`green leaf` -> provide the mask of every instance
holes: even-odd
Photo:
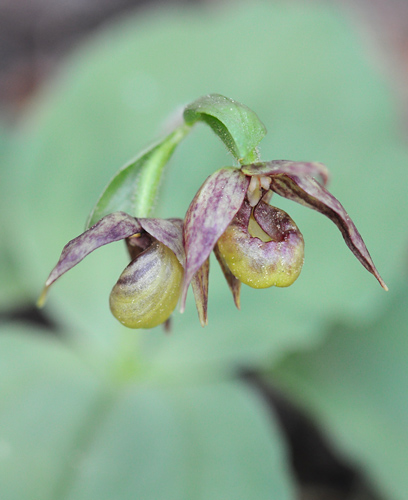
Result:
[[[407,463],[408,437],[408,374],[407,370],[408,348],[407,326],[408,322],[408,309],[407,305],[408,287],[406,282],[394,291],[384,312],[367,324],[358,326],[342,323],[332,326],[327,340],[318,348],[304,353],[298,352],[288,357],[273,370],[273,380],[278,382],[313,413],[330,433],[330,438],[340,450],[360,466],[383,493],[384,498],[399,500],[405,498],[408,490]]]
[[[118,171],[105,189],[88,218],[86,228],[91,227],[104,216],[117,211],[122,211],[137,217],[146,217],[150,215],[157,193],[164,168],[177,146],[190,130],[190,127],[184,125],[178,128],[157,144],[151,147]]]
[[[97,377],[75,352],[56,339],[44,336],[38,331],[9,328],[0,337],[0,479],[2,500],[205,500],[249,500],[291,500],[295,497],[278,426],[264,404],[249,387],[240,382],[224,380],[215,381],[213,372],[199,379],[196,372],[160,373],[149,370],[140,374],[138,380],[127,380],[126,385],[115,383],[109,376]]]
[[[35,329],[3,326],[0,341],[0,473],[1,495],[6,500],[34,500],[38,498],[49,500],[60,498],[56,493],[65,474],[75,466],[73,460],[80,461],[80,451],[78,447],[82,429],[97,416],[98,406],[104,399],[106,394],[97,378],[79,358],[58,340]],[[24,481],[21,475],[24,470]]]
[[[256,148],[266,133],[266,128],[255,113],[246,106],[227,97],[217,94],[211,94],[202,97],[187,106],[184,112],[184,118],[187,124],[192,125],[198,121],[202,121],[208,124],[224,143],[233,156],[242,164],[255,162],[258,158]]]
[[[15,249],[14,230],[6,223],[10,218],[10,213],[14,211],[9,199],[10,193],[10,180],[16,173],[16,169],[5,167],[8,163],[8,155],[15,145],[15,137],[10,128],[0,121],[0,168],[1,172],[0,191],[0,224],[2,228],[2,235],[0,239],[0,313],[4,313],[7,308],[15,309],[20,305],[26,303],[33,298],[28,289],[24,275],[19,267],[19,261],[15,253]]]
[[[94,466],[90,471],[80,470],[73,482],[69,500],[108,500],[114,499],[167,500],[222,500],[226,499],[245,500],[249,498],[259,500],[275,499],[286,500],[293,499],[288,473],[282,461],[282,448],[262,406],[247,390],[234,383],[206,384],[194,387],[151,387],[145,384],[135,385],[122,393],[96,433],[94,441],[88,451],[87,460]]]

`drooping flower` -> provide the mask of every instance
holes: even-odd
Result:
[[[189,206],[184,222],[180,219],[135,218],[123,212],[115,212],[104,217],[92,227],[66,245],[57,264],[48,277],[38,305],[43,305],[48,288],[60,277],[99,247],[118,240],[125,240],[131,260],[112,289],[110,296],[110,307],[113,314],[123,325],[132,328],[151,328],[167,321],[181,297],[181,311],[184,310],[187,291],[191,282],[201,325],[207,325],[209,257],[213,250],[232,292],[236,306],[240,308],[240,285],[244,283],[254,288],[287,287],[297,279],[303,266],[304,248],[303,237],[296,225],[287,213],[269,204],[271,196],[275,193],[321,212],[332,220],[339,228],[347,245],[364,267],[375,276],[383,288],[387,290],[356,227],[338,200],[324,187],[328,179],[327,169],[321,164],[286,161],[272,161],[220,169],[207,178]],[[321,184],[314,177],[320,178]]]
[[[184,223],[184,245],[186,257],[181,303],[183,311],[189,284],[198,271],[208,270],[209,255],[213,249],[233,294],[236,305],[240,306],[240,286],[242,282],[255,288],[263,288],[271,286],[288,286],[296,280],[300,273],[303,263],[303,237],[293,221],[284,211],[269,205],[270,197],[275,193],[318,211],[330,218],[339,228],[347,245],[364,267],[375,276],[383,288],[387,290],[356,227],[339,201],[324,187],[328,180],[328,171],[323,164],[278,160],[244,165],[240,168],[229,167],[220,169],[208,177],[189,206]],[[208,296],[205,289],[201,296]],[[203,316],[206,317],[206,301]],[[322,185],[314,178],[320,178]]]
[[[40,307],[44,302],[48,288],[60,277],[76,265],[94,250],[109,243],[125,239],[131,260],[112,289],[110,296],[110,307],[113,314],[123,325],[132,328],[151,328],[167,321],[179,301],[184,272],[185,256],[182,240],[182,229],[183,223],[181,219],[161,219],[135,218],[123,212],[115,212],[104,217],[92,227],[68,243],[64,248],[57,264],[48,277],[44,290],[39,300]],[[197,273],[192,283],[200,318],[204,318],[202,305],[207,299],[201,295],[206,286],[202,285],[201,273]]]
[[[280,160],[260,163],[258,145],[267,132],[265,126],[251,109],[235,100],[218,94],[209,94],[199,98],[185,107],[182,121],[171,133],[120,169],[104,189],[89,217],[87,225],[92,227],[66,245],[56,266],[51,273],[39,302],[41,306],[50,285],[95,249],[113,241],[125,240],[131,261],[121,275],[110,295],[110,308],[116,318],[129,328],[150,328],[167,321],[181,298],[181,312],[184,311],[188,287],[192,285],[200,321],[203,326],[207,324],[209,257],[213,250],[232,292],[236,306],[240,308],[240,285],[244,283],[254,288],[287,287],[299,277],[304,261],[304,238],[295,223],[286,212],[269,204],[271,197],[275,193],[323,213],[338,226],[346,243],[357,258],[377,279],[383,288],[388,289],[380,276],[358,231],[339,201],[327,191],[328,171],[323,164]],[[176,147],[197,122],[206,122],[219,137],[240,166],[223,168],[210,175],[199,190],[188,208],[184,221],[177,219],[149,219],[164,168]],[[145,217],[133,217],[125,212]]]

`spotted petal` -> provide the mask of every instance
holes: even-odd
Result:
[[[241,170],[247,175],[254,176],[254,175],[269,176],[280,174],[285,174],[301,176],[319,177],[325,186],[328,182],[329,178],[329,172],[326,166],[318,162],[298,162],[286,160],[274,160],[272,161],[252,164],[243,166]]]
[[[47,289],[61,276],[80,262],[89,254],[98,248],[109,243],[127,238],[141,230],[141,226],[136,219],[123,212],[115,212],[104,217],[99,222],[76,238],[70,241],[64,248],[57,264],[50,274],[46,282],[44,290],[39,300],[39,306],[43,305]]]
[[[242,204],[249,184],[249,179],[239,169],[230,167],[218,170],[205,181],[190,205],[184,221],[184,245],[186,253],[186,262],[181,304],[181,310],[184,310],[187,291],[189,285],[194,275],[208,258],[216,243],[227,227]]]
[[[347,245],[360,262],[368,271],[374,275],[384,289],[389,290],[378,272],[367,249],[359,232],[340,202],[312,177],[302,177],[290,174],[279,174],[272,176],[272,180],[271,189],[275,192],[284,197],[316,210],[330,218],[339,228]]]

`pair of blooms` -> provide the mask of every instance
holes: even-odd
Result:
[[[275,193],[318,211],[330,218],[339,228],[347,245],[364,267],[375,276],[383,288],[388,289],[380,276],[358,231],[343,207],[325,188],[328,178],[327,169],[321,164],[279,160],[245,165],[240,168],[222,168],[208,177],[190,204],[184,220],[176,219],[135,218],[123,212],[115,212],[104,217],[92,227],[66,245],[57,264],[47,280],[42,298],[50,285],[95,249],[111,242],[125,240],[131,260],[112,290],[110,297],[110,307],[113,314],[121,323],[130,328],[151,328],[167,321],[181,299],[181,311],[184,310],[188,286],[192,285],[200,321],[203,326],[207,324],[209,257],[213,250],[232,292],[236,307],[240,306],[240,282],[255,288],[264,288],[272,286],[285,287],[291,285],[299,275],[304,261],[304,243],[302,235],[293,220],[283,211],[269,204],[270,197]]]

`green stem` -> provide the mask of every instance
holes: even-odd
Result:
[[[152,211],[163,171],[169,159],[177,146],[188,134],[191,130],[191,125],[183,124],[170,134],[162,143],[161,147],[156,150],[147,165],[142,171],[139,179],[138,196],[134,206],[134,216],[141,217],[149,217]]]

